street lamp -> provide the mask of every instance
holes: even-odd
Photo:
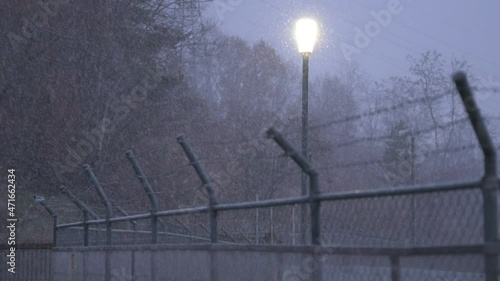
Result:
[[[318,25],[313,19],[307,18],[303,18],[297,21],[295,29],[295,38],[297,42],[299,51],[302,55],[303,59],[302,99],[302,152],[303,156],[309,159],[308,154],[308,91],[309,61],[309,57],[312,53],[318,36]],[[300,224],[302,244],[306,244],[306,205],[302,203],[301,210],[301,222]],[[307,175],[302,172],[301,183],[301,196],[307,196]]]
[[[295,33],[295,38],[298,45],[298,49],[300,53],[309,55],[313,52],[314,46],[317,40],[318,34],[318,26],[315,20],[308,18],[303,18],[298,20],[296,24]]]

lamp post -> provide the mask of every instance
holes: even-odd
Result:
[[[308,152],[308,99],[309,67],[309,56],[311,55],[318,36],[318,24],[312,19],[304,18],[297,21],[295,29],[295,38],[297,42],[299,51],[302,55],[303,59],[302,99],[302,152],[303,156],[309,159]],[[300,223],[301,240],[304,245],[306,242],[306,205],[302,204],[301,208]],[[302,172],[301,181],[301,196],[307,196],[307,175]]]

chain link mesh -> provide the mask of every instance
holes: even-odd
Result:
[[[363,247],[406,247],[429,246],[460,245],[477,244],[482,242],[483,237],[482,198],[481,193],[479,189],[475,190],[440,192],[413,195],[381,197],[330,202],[324,202],[321,209],[322,223],[321,235],[323,244],[338,246]]]

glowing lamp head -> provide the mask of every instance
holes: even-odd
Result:
[[[312,19],[304,18],[297,21],[295,29],[295,38],[297,42],[298,46],[299,52],[303,54],[308,54],[312,53],[318,36],[318,26],[316,22]]]

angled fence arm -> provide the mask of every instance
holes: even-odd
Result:
[[[221,231],[224,232],[225,235],[233,242],[237,242],[235,238],[226,231],[225,229],[221,228]]]
[[[99,218],[96,213],[92,210],[82,201],[68,189],[64,186],[60,187],[61,192],[65,195],[83,212],[84,226],[84,246],[88,246],[89,244],[89,225],[87,222],[89,219],[89,215],[94,219],[99,219]]]
[[[191,231],[187,225],[183,222],[177,218],[175,218],[175,222],[176,221],[189,233],[191,233]]]
[[[99,181],[88,164],[83,165],[85,171],[90,178],[93,183],[94,187],[95,187],[100,198],[105,207],[106,211],[106,244],[108,245],[112,245],[112,234],[111,223],[110,219],[113,217],[113,213],[112,209],[111,204]]]
[[[128,212],[127,212],[122,208],[118,205],[116,203],[115,206],[119,213],[124,216],[129,216]],[[136,221],[135,220],[131,220],[130,223],[134,226],[136,225]]]
[[[193,167],[201,180],[207,191],[209,198],[210,231],[210,237],[211,243],[217,243],[218,238],[217,229],[217,212],[215,206],[217,206],[215,189],[213,185],[212,181],[206,172],[204,167],[199,161],[191,146],[184,135],[179,135],[177,138],[178,143],[180,144]]]
[[[44,207],[47,212],[52,216],[53,220],[53,243],[54,247],[57,247],[57,231],[58,217],[55,211],[50,207],[46,204],[45,200],[41,199],[43,200],[37,202]]]
[[[145,175],[132,150],[126,151],[126,156],[130,162],[136,174],[136,176],[140,181],[150,201],[151,206],[152,224],[152,243],[157,245],[158,241],[158,218],[157,214],[158,210],[158,204],[156,196],[154,191],[149,181]]]
[[[456,87],[459,92],[472,126],[484,155],[484,168],[485,170],[482,184],[483,202],[483,214],[484,236],[484,241],[486,245],[498,242],[498,221],[497,209],[498,183],[496,167],[496,150],[486,127],[484,120],[478,107],[464,72],[456,72],[453,76]],[[498,254],[485,253],[485,271],[486,281],[497,281]]]
[[[82,201],[66,187],[61,185],[60,189],[62,193],[70,199],[70,201],[74,203],[82,212],[86,212],[94,219],[99,219],[99,218],[96,213],[92,210]]]
[[[496,151],[495,146],[488,132],[482,115],[467,80],[465,72],[456,72],[453,77],[458,91],[459,92],[469,118],[483,153],[484,158],[485,177],[496,177]]]
[[[317,198],[320,194],[318,180],[318,173],[309,161],[298,151],[278,132],[274,129],[270,128],[267,132],[268,137],[273,139],[297,164],[302,170],[305,173],[309,176],[310,183],[309,202],[311,210],[311,223],[312,245],[320,245],[320,202],[318,198]]]
[[[206,232],[209,234],[210,234],[210,231],[201,223],[197,224]]]
[[[134,234],[133,235],[133,239],[135,245],[137,242],[137,222],[134,220],[129,220],[132,226]],[[119,206],[120,205],[115,204],[115,206],[119,213],[120,213],[124,216],[126,216],[128,217],[129,215],[124,209]]]
[[[56,217],[57,215],[53,209],[47,205],[45,201],[44,200],[39,202],[41,206],[43,206],[48,213],[53,217]]]

